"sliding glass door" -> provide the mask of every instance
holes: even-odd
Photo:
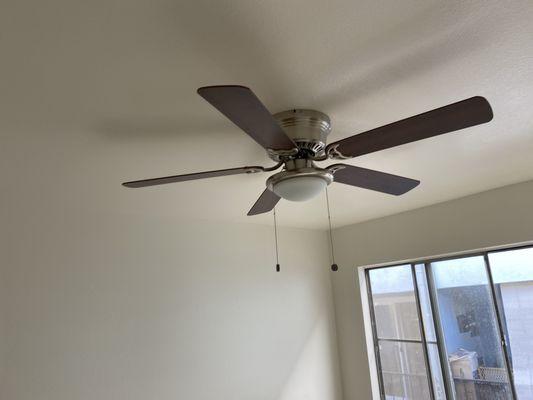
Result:
[[[520,248],[410,264],[369,269],[365,272],[381,398],[387,400],[411,399],[502,400],[533,400],[533,248]]]

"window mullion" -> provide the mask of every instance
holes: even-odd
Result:
[[[382,370],[380,353],[379,344],[379,340],[377,334],[377,330],[374,309],[372,291],[369,275],[369,270],[365,270],[365,279],[366,283],[370,316],[373,337],[375,358],[377,367],[379,388],[380,388],[380,394],[381,400],[385,400],[385,390],[383,380],[383,370]]]
[[[506,367],[507,375],[511,389],[513,399],[517,399],[516,389],[515,389],[513,373],[512,374],[510,359],[504,333],[503,324],[501,319],[500,312],[498,308],[496,300],[495,287],[492,275],[488,253],[484,253],[483,258],[484,256],[485,266],[490,288],[490,292],[493,306],[497,321],[498,330],[500,338],[500,345],[502,348],[504,356],[504,360]]]
[[[430,398],[433,400],[435,399],[434,385],[433,386],[432,372],[428,352],[426,335],[421,306],[415,267],[415,264],[411,264],[411,270],[414,290],[415,300],[418,318],[420,335],[422,343],[424,358],[426,366],[426,374],[428,381],[430,394]]]
[[[424,263],[425,271],[425,275],[427,283],[433,323],[436,336],[439,358],[443,375],[446,399],[455,400],[456,398],[455,390],[451,375],[450,368],[447,362],[447,352],[442,327],[440,323],[440,316],[434,281],[433,277],[433,273],[431,269],[431,264],[429,262]]]

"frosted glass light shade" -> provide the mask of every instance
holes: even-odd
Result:
[[[326,188],[327,184],[326,180],[320,177],[314,176],[301,176],[299,177],[295,177],[282,180],[273,185],[273,190],[278,196],[291,201],[306,201],[316,196]]]

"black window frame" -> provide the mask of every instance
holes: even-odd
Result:
[[[511,392],[511,396],[514,400],[518,399],[516,391],[510,354],[511,349],[507,332],[501,314],[504,310],[499,303],[496,287],[493,280],[489,254],[524,249],[533,249],[533,244],[527,244],[511,245],[483,250],[468,251],[446,256],[426,257],[403,262],[389,263],[382,265],[363,267],[365,284],[372,335],[373,349],[380,395],[380,399],[384,400],[385,396],[379,346],[380,341],[407,342],[421,343],[423,349],[431,400],[435,398],[431,367],[427,348],[429,344],[437,345],[444,384],[446,399],[455,399],[455,390],[449,365],[446,361],[446,354],[445,342],[440,324],[435,286],[431,269],[431,263],[478,256],[483,257],[490,290],[490,296],[496,319],[496,324]],[[369,274],[371,270],[404,266],[411,266],[411,271],[413,278],[413,285],[420,332],[420,340],[378,338],[372,291]],[[431,311],[436,337],[436,341],[427,340],[426,335],[420,301],[419,287],[416,274],[416,265],[423,265],[427,281]]]

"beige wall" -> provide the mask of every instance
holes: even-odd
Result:
[[[341,400],[326,233],[316,231],[280,229],[282,273],[274,273],[273,227],[244,224],[181,223],[177,221],[111,213],[92,215],[52,207],[46,211],[28,208],[9,218],[10,261],[3,264],[6,331],[1,338],[7,345],[7,353],[1,359],[5,364],[0,399],[13,400],[38,400],[254,399],[334,399]]]
[[[7,345],[6,330],[6,319],[7,301],[5,280],[5,276],[4,272],[6,268],[6,264],[7,258],[4,253],[0,257],[1,262],[0,263],[0,398],[2,394],[2,387],[4,387],[4,379],[5,373]]]
[[[337,229],[334,234],[340,272],[329,273],[327,238],[323,232],[282,228],[280,233],[282,273],[274,273],[272,227],[248,224],[186,223],[170,219],[122,214],[115,209],[90,213],[58,185],[53,196],[42,196],[48,189],[18,180],[16,184],[29,189],[2,199],[2,261],[0,272],[0,355],[0,398],[14,400],[112,399],[229,398],[292,400],[341,399],[330,280],[332,276],[344,399],[370,399],[370,385],[360,301],[353,267],[365,265],[533,240],[533,181],[381,219]]]
[[[371,393],[368,363],[366,354],[361,301],[358,286],[357,275],[354,271],[354,267],[449,253],[507,244],[511,244],[533,240],[533,182],[526,182],[404,213],[380,219],[341,228],[334,231],[334,236],[338,262],[340,269],[336,274],[332,274],[344,396],[344,400],[371,399]]]
[[[0,228],[0,398],[3,399],[2,394],[2,389],[4,386],[4,382],[6,362],[7,344],[7,337],[6,317],[8,297],[7,296],[6,271],[7,271],[10,251],[8,240],[9,238],[9,230],[6,229],[8,212],[4,202],[5,200],[5,196],[0,196],[0,224],[3,228]]]

